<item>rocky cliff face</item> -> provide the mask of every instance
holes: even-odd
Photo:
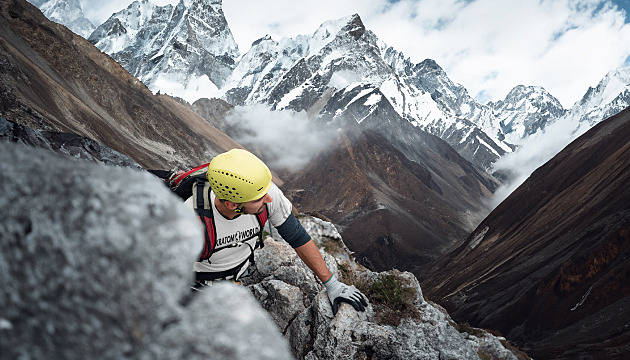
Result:
[[[426,268],[423,285],[433,298],[440,298],[455,318],[480,326],[500,330],[506,337],[523,345],[537,358],[621,358],[629,352],[630,324],[630,261],[630,151],[630,108],[616,115],[602,122],[577,139],[533,174],[486,218],[461,246]]]
[[[350,305],[343,305],[337,314],[333,315],[329,300],[309,270],[287,243],[267,238],[264,248],[256,255],[257,272],[249,282],[253,294],[268,312],[289,341],[293,355],[298,359],[475,359],[481,358],[508,359],[526,358],[524,354],[512,347],[502,338],[498,338],[480,329],[464,328],[454,322],[442,308],[425,300],[417,280],[411,273],[394,271],[380,273],[372,272],[356,264],[335,227],[326,221],[307,216],[299,218],[320,248],[329,268],[347,283],[355,284],[367,294],[370,304],[365,312],[356,312]],[[407,296],[400,303],[383,301],[388,296],[401,296],[395,291],[403,291]]]
[[[326,292],[291,247],[282,240],[266,239],[264,248],[256,254],[256,272],[247,281],[247,287],[219,284],[193,294],[190,289],[192,264],[201,248],[202,232],[195,215],[156,178],[147,173],[116,167],[109,167],[60,156],[49,151],[0,141],[0,231],[3,235],[0,239],[0,302],[4,311],[0,315],[0,352],[8,358],[123,359],[225,358],[234,359],[329,359],[333,358],[444,359],[516,359],[515,353],[505,348],[504,340],[477,329],[468,328],[463,333],[442,309],[425,301],[417,281],[410,273],[374,273],[356,265],[334,226],[315,218],[301,218],[302,222],[319,245],[329,267],[345,281],[363,286],[372,303],[365,312],[358,313],[345,304],[334,317]],[[394,276],[399,289],[405,289],[405,316],[391,315],[392,311],[375,284],[388,275]]]

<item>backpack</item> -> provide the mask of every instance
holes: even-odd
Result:
[[[212,207],[210,203],[210,194],[211,188],[206,176],[209,163],[207,163],[196,167],[186,172],[180,171],[173,174],[164,180],[168,187],[184,201],[194,195],[194,209],[206,229],[204,236],[205,237],[204,246],[198,261],[206,261],[210,262],[209,258],[215,251],[216,241],[216,227],[215,229]],[[249,259],[250,264],[254,264],[254,257],[253,253],[255,249],[262,248],[264,244],[262,239],[264,226],[268,218],[268,211],[266,205],[263,212],[256,215],[260,226],[260,232],[257,234],[258,240],[254,248],[250,248],[252,252]],[[223,248],[216,250],[217,251],[224,249]],[[236,269],[240,268],[240,264]]]

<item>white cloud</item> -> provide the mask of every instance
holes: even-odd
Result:
[[[500,203],[517,188],[539,167],[547,162],[570,143],[589,129],[588,123],[577,123],[569,117],[565,117],[546,127],[544,131],[531,136],[526,143],[520,145],[517,151],[505,155],[493,164],[493,170],[499,170],[508,173],[510,177],[509,182],[498,189],[494,194],[492,207],[496,207]]]
[[[260,155],[271,168],[298,171],[325,150],[329,149],[336,139],[336,133],[330,127],[308,118],[307,112],[297,112],[286,110],[272,111],[264,105],[256,105],[244,107],[235,107],[226,117],[226,123],[232,130],[228,132],[232,138],[255,153]]]

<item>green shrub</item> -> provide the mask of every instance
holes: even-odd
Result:
[[[376,312],[376,319],[378,323],[397,326],[403,318],[409,318],[418,319],[422,316],[414,304],[417,294],[416,289],[410,286],[406,279],[395,273],[393,274],[382,274],[373,282],[369,286],[364,292],[374,307]]]

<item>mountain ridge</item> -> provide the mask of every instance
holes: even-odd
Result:
[[[198,115],[167,97],[153,95],[149,89],[110,57],[105,55],[85,39],[50,21],[32,5],[25,2],[4,0],[0,13],[0,59],[2,66],[0,89],[0,116],[35,130],[40,130],[73,133],[92,139],[131,158],[145,168],[161,169],[198,164],[214,154],[239,145],[215,129]]]
[[[547,114],[534,115],[525,108],[520,109],[509,101],[510,94],[525,85],[518,85],[507,94],[506,98],[495,103],[481,104],[470,97],[463,86],[451,82],[436,62],[427,60],[415,65],[400,52],[377,40],[375,35],[364,27],[357,13],[343,18],[325,22],[311,35],[300,35],[292,39],[282,39],[279,43],[267,36],[254,41],[248,53],[262,43],[272,41],[278,50],[240,57],[234,53],[215,64],[224,69],[232,68],[231,80],[227,80],[223,88],[214,80],[200,77],[197,70],[186,77],[179,69],[173,77],[180,79],[187,89],[174,90],[176,96],[187,98],[190,103],[206,95],[193,97],[195,87],[201,91],[216,94],[234,105],[244,105],[248,103],[268,103],[272,98],[271,107],[276,108],[280,96],[306,91],[325,100],[330,91],[325,89],[314,90],[312,81],[304,83],[307,78],[295,81],[307,75],[301,56],[321,50],[324,42],[347,25],[356,40],[364,36],[375,39],[385,61],[399,77],[406,77],[416,73],[415,79],[406,80],[417,89],[411,93],[394,95],[409,104],[409,100],[418,101],[413,107],[427,108],[421,113],[404,109],[397,105],[399,114],[417,126],[444,139],[469,161],[489,172],[493,171],[492,163],[502,156],[515,150],[518,144],[543,131],[549,125],[569,116],[576,129],[586,120],[590,126],[618,112],[630,104],[630,95],[621,95],[611,103],[598,106],[609,110],[594,110],[576,103],[571,109],[564,109],[554,97],[547,93],[546,99],[536,100],[536,95],[528,100],[528,108],[538,108]],[[253,65],[251,57],[262,57],[267,59],[255,66],[245,66],[257,70],[239,69],[244,61]],[[270,90],[269,86],[278,88],[271,94],[252,96],[255,88]],[[292,78],[292,84],[273,86],[273,79]],[[166,90],[149,80],[149,86],[153,91]],[[183,12],[194,5],[194,1],[181,3]],[[229,28],[225,25],[225,39],[231,39]],[[258,83],[243,83],[243,79],[257,79]],[[226,24],[223,14],[219,12],[217,20]],[[275,63],[274,67],[265,73],[264,66]],[[290,107],[296,110],[306,110],[303,105]],[[212,6],[221,7],[221,1],[214,0]],[[286,108],[290,100],[286,99],[280,108]],[[182,58],[174,57],[175,63],[180,63]],[[155,73],[138,76],[156,77]],[[341,103],[338,110],[342,111],[345,105]],[[524,86],[530,90],[538,86]],[[587,91],[585,97],[597,89]],[[121,64],[125,61],[114,56]],[[233,44],[233,40],[227,40],[226,44]],[[290,58],[281,59],[288,53]],[[197,67],[189,64],[183,67]],[[309,46],[310,41],[317,45]],[[626,79],[626,87],[630,81]]]
[[[532,356],[546,358],[570,358],[578,355],[595,358],[614,358],[628,351],[629,326],[627,305],[630,300],[628,257],[630,253],[630,192],[627,185],[630,172],[630,108],[598,124],[577,139],[535,172],[502,203],[455,249],[424,269],[426,275],[420,281],[428,295],[439,300],[457,320],[496,329],[528,351]]]

